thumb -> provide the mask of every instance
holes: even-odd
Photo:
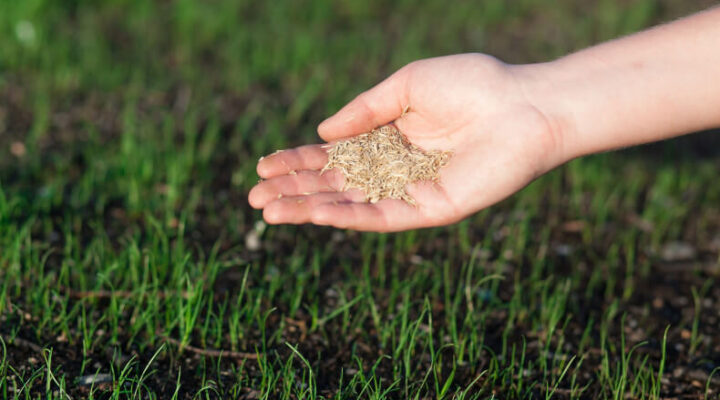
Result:
[[[328,142],[363,133],[393,121],[402,115],[404,107],[408,105],[407,75],[407,68],[402,68],[386,79],[371,89],[362,93],[336,113],[321,123],[318,127],[318,133],[322,139]]]

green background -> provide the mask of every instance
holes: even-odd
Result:
[[[616,153],[587,157],[553,171],[513,197],[454,226],[390,235],[364,234],[309,227],[265,227],[245,199],[256,179],[255,160],[277,149],[317,141],[316,124],[357,95],[411,60],[461,52],[485,52],[512,63],[540,62],[707,7],[714,1],[642,0],[548,1],[256,1],[4,0],[0,2],[0,336],[0,398],[148,398],[522,398],[653,397],[679,395],[718,396],[713,371],[720,366],[718,267],[720,232],[717,139],[712,134]],[[250,352],[254,357],[214,357],[197,349]],[[80,377],[110,373],[112,382],[83,385]]]

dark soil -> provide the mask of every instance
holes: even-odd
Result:
[[[562,349],[568,355],[576,354],[586,325],[592,319],[598,329],[589,333],[598,342],[599,320],[614,300],[619,300],[617,313],[611,324],[609,342],[619,344],[621,335],[627,337],[626,349],[645,341],[637,350],[656,363],[661,357],[661,342],[648,339],[648,332],[662,332],[668,325],[666,374],[663,383],[663,395],[669,398],[701,398],[711,374],[720,364],[720,287],[712,283],[703,299],[700,330],[702,352],[693,357],[687,356],[691,338],[689,329],[695,310],[691,288],[699,288],[720,278],[717,261],[720,245],[716,238],[695,238],[690,228],[686,233],[687,239],[664,249],[660,255],[646,252],[637,255],[638,260],[648,260],[652,271],[648,277],[639,279],[631,296],[625,300],[620,287],[608,297],[603,286],[593,289],[588,297],[585,286],[572,292],[573,315],[564,329],[566,342]],[[297,345],[299,351],[312,356],[309,360],[317,371],[319,393],[328,396],[335,394],[341,371],[358,368],[355,359],[376,360],[386,352],[372,339],[375,335],[373,325],[356,334],[344,335],[340,319],[333,320],[319,331],[309,332],[310,316],[301,311],[291,320],[284,317],[281,309],[267,320],[267,331],[282,331],[281,337]],[[147,364],[162,343],[175,350],[163,353],[153,364],[159,372],[149,377],[145,383],[163,399],[173,396],[178,369],[197,371],[214,362],[213,348],[194,342],[180,354],[170,332],[165,337],[147,338],[153,344],[140,350],[134,343],[138,340],[121,331],[117,342],[95,348],[86,361],[85,374],[108,365],[122,366],[132,357],[142,366]],[[23,312],[23,303],[12,299],[16,306],[0,319],[0,331],[8,349],[8,359],[18,375],[25,376],[42,365],[46,353],[41,348],[51,348],[56,375],[78,380],[83,360],[83,351],[80,343],[70,344],[63,337],[35,336],[31,329],[37,318]],[[578,259],[571,250],[584,247],[579,232],[586,223],[582,221],[559,221],[552,229],[551,249],[545,255],[555,267],[553,274],[564,277],[581,270],[582,281],[589,282],[593,270],[608,268],[603,259],[617,233],[631,226],[653,229],[647,221],[639,221],[636,215],[627,215],[626,220],[608,223],[605,242],[600,242]],[[359,242],[361,235],[350,232],[338,241],[334,230],[301,226],[295,233],[280,232],[269,245],[272,251],[241,251],[233,256],[263,264],[283,261],[270,255],[292,252],[298,237],[311,237],[319,243],[336,242],[335,253],[357,265],[362,261]],[[255,213],[246,204],[245,193],[228,191],[229,171],[239,160],[228,155],[218,155],[212,167],[217,193],[226,193],[223,201],[245,208],[248,222]],[[208,197],[189,233],[199,248],[207,251],[226,228],[201,217],[204,209],[222,209],[211,204],[214,198]],[[105,212],[105,231],[118,238],[130,228],[144,230],[143,220],[124,211],[123,204],[110,202]],[[601,349],[586,349],[581,371],[581,385],[588,385],[587,398],[601,396],[602,390],[596,383],[602,357]],[[559,357],[563,354],[544,354],[541,344],[542,334],[520,322],[513,328],[511,340],[517,344],[526,339],[528,359]],[[321,292],[316,294],[330,310],[337,305],[338,298],[331,288],[342,283],[343,276],[337,264],[330,262],[322,267]],[[262,372],[252,358],[224,357],[219,363],[217,389],[225,397],[229,378],[222,373],[242,365],[250,376],[260,377]],[[242,269],[230,269],[217,279],[213,291],[218,301],[230,297],[243,278]],[[431,259],[457,245],[457,238],[449,236],[419,243],[414,255]],[[498,311],[486,321],[489,336],[485,340],[489,351],[499,352],[503,341],[501,335],[508,315]],[[458,385],[468,385],[487,364],[481,363],[460,365],[454,379]],[[183,390],[179,398],[192,398],[200,384],[200,375],[183,373]],[[89,296],[68,291],[72,302],[98,302],[101,311],[108,301],[102,292]],[[529,273],[533,257],[521,257],[504,272],[509,275]],[[472,227],[470,240],[479,241],[495,228],[489,224]],[[265,350],[283,359],[291,355],[291,350],[280,342]],[[510,301],[515,290],[509,281],[501,284],[498,301]],[[253,343],[259,340],[261,333],[257,328],[244,339],[244,350],[253,354]],[[60,219],[73,207],[69,204],[60,204],[48,213],[51,218]],[[385,358],[377,367],[378,375],[392,377],[392,361]],[[491,248],[483,256],[489,265],[500,261],[501,248]],[[81,398],[90,394],[87,386],[71,385],[70,397]],[[557,215],[540,215],[531,224],[537,230],[548,221],[559,220]],[[513,223],[501,204],[494,212],[504,225]],[[22,186],[28,182],[15,182],[14,171],[2,170],[4,182]],[[443,321],[443,303],[433,304],[433,321]],[[403,261],[405,276],[410,276],[419,268],[408,259]],[[38,237],[57,249],[64,246],[57,237]],[[257,392],[247,387],[240,398],[255,399]],[[222,250],[234,249],[239,243],[228,240],[221,245]],[[23,113],[18,114],[7,123],[22,125]],[[445,357],[444,371],[452,370],[452,357]],[[711,387],[720,387],[720,374],[710,380]],[[565,398],[568,394],[562,386],[556,393],[556,398]],[[61,151],[61,146],[50,142],[48,152]],[[544,388],[538,387],[530,392],[538,397],[543,396]],[[43,396],[44,388],[38,386],[30,392]],[[17,326],[20,330],[13,342],[8,339]],[[377,300],[382,307],[389,296],[380,295]],[[530,375],[526,381],[533,382],[543,377]],[[422,362],[424,368],[431,364],[428,358]],[[641,151],[656,154],[650,147]],[[711,223],[720,227],[720,218]],[[76,168],[84,168],[79,158]],[[689,228],[696,222],[688,221]]]

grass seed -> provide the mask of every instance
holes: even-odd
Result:
[[[365,133],[333,144],[328,147],[328,162],[322,171],[336,168],[346,177],[343,190],[360,189],[365,193],[366,201],[373,203],[383,199],[401,199],[414,206],[416,201],[406,192],[407,184],[423,181],[439,182],[439,170],[447,164],[451,156],[451,152],[441,151],[425,151],[409,142],[405,136],[392,125],[386,125]]]

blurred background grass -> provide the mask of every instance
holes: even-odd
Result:
[[[456,346],[466,334],[470,366],[478,373],[487,347],[501,356],[486,389],[519,398],[529,393],[507,383],[499,371],[508,367],[510,349],[523,346],[526,332],[553,331],[564,311],[581,332],[566,340],[579,355],[588,349],[581,330],[595,321],[611,321],[628,311],[644,329],[633,342],[652,336],[655,350],[668,320],[672,322],[671,340],[679,340],[693,323],[685,318],[652,320],[651,296],[687,296],[696,288],[715,302],[718,293],[700,286],[706,275],[692,275],[699,280],[660,294],[635,290],[663,270],[653,269],[670,242],[691,243],[695,262],[716,262],[720,194],[717,153],[711,150],[712,136],[585,158],[555,171],[503,203],[452,227],[394,235],[362,235],[301,227],[258,228],[259,214],[248,207],[245,194],[257,179],[254,170],[257,158],[276,149],[317,141],[316,125],[346,102],[411,60],[461,52],[486,52],[512,63],[540,62],[701,9],[717,2],[668,0],[520,1],[258,1],[8,0],[0,2],[0,295],[12,305],[0,310],[0,334],[18,334],[55,348],[59,358],[78,353],[82,366],[111,359],[105,349],[119,349],[146,362],[158,346],[157,331],[179,336],[182,342],[237,349],[272,348],[280,355],[270,363],[279,371],[290,353],[281,340],[287,327],[276,320],[266,338],[258,321],[278,309],[285,317],[311,321],[342,315],[345,326],[327,334],[343,350],[355,346],[337,338],[374,325],[362,363],[373,362],[371,355],[384,354],[380,344],[395,338],[395,304],[404,298],[414,318],[423,318],[426,303],[443,302],[474,260],[483,260],[476,282],[495,272],[508,278],[476,296],[491,298],[476,322],[471,305],[463,304],[432,336],[451,335]],[[142,300],[146,289],[156,296],[163,287],[197,293],[202,310],[188,317],[183,298]],[[106,302],[69,297],[68,291],[139,290],[135,299],[117,293]],[[605,393],[615,364],[602,365],[588,360],[609,375],[593,380],[575,370],[580,382],[601,382],[590,393]],[[360,302],[325,309],[328,287]],[[424,390],[423,369],[405,375],[405,394],[409,394],[408,381]],[[259,373],[240,370],[236,382],[253,387]],[[184,389],[193,394],[205,385],[205,369],[196,366],[197,385]],[[88,324],[111,335],[87,340]],[[302,351],[312,353],[320,345],[296,340]],[[459,335],[453,318],[470,313]],[[460,388],[468,387],[475,375],[455,378]],[[34,318],[14,317],[13,306],[27,311]],[[557,298],[563,306],[549,311],[542,305]],[[246,277],[253,302],[243,303]],[[618,330],[603,333],[619,344]],[[557,379],[557,371],[533,379]],[[324,357],[338,349],[323,347]],[[592,343],[605,350],[603,338]],[[79,375],[69,367],[68,380]]]
[[[124,197],[130,208],[137,208],[140,199],[171,207],[180,200],[191,202],[198,196],[186,196],[189,179],[202,186],[218,177],[206,169],[209,163],[219,161],[232,177],[230,187],[246,190],[254,183],[253,160],[278,148],[316,141],[315,128],[318,122],[399,67],[415,59],[469,51],[487,52],[513,63],[542,62],[599,41],[622,35],[703,7],[710,1],[558,1],[551,6],[540,0],[456,2],[333,2],[316,0],[266,3],[238,1],[62,1],[3,1],[0,17],[0,95],[2,100],[0,133],[5,145],[0,148],[3,182],[37,182],[38,174],[50,174],[49,186],[58,186],[48,170],[71,170],[72,155],[105,154],[85,161],[92,164],[80,171],[89,186],[98,185],[92,196]],[[23,157],[12,156],[9,144],[20,141],[28,151]],[[153,183],[168,184],[168,193],[155,193]],[[106,206],[98,199],[91,208],[102,210]],[[76,195],[89,201],[90,192]],[[7,177],[27,174],[14,180]]]

